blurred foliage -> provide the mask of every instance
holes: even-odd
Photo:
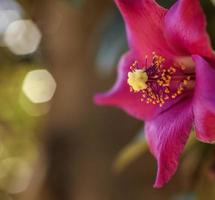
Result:
[[[72,4],[72,6],[80,8],[82,7],[86,0],[67,0],[68,2]]]
[[[1,66],[0,81],[1,85],[0,90],[0,153],[0,188],[10,193],[16,193],[16,189],[13,190],[13,185],[18,181],[22,181],[25,177],[25,172],[21,172],[20,170],[26,170],[26,174],[31,172],[27,169],[30,169],[37,156],[36,128],[38,122],[38,118],[32,117],[23,109],[23,106],[29,106],[33,109],[34,105],[30,103],[22,93],[22,83],[25,76],[28,71],[36,67],[24,63],[15,65],[13,64]],[[22,100],[28,103],[26,104],[21,104]],[[18,178],[20,172],[24,175]],[[26,175],[30,177],[30,174]]]
[[[96,58],[96,62],[97,70],[100,76],[105,77],[106,77],[111,74],[114,70],[119,58],[126,50],[128,48],[126,38],[124,24],[122,18],[117,10],[116,9],[112,11],[107,13],[106,13],[102,22],[101,28],[100,39],[98,45],[97,53]]]
[[[166,1],[161,0],[157,0],[157,2],[161,5],[166,8],[168,8],[176,1],[174,0],[164,0]]]
[[[135,161],[138,157],[142,155],[146,152],[148,151],[148,147],[147,143],[144,138],[143,140],[136,140],[130,143],[122,150],[120,152],[116,158],[116,160],[114,163],[114,171],[117,173],[121,173],[130,163]]]
[[[143,155],[149,150],[148,147],[147,142],[144,136],[144,130],[140,130],[142,131],[135,137],[133,141],[132,141],[123,148],[119,153],[114,163],[114,170],[116,173],[120,173],[124,171],[131,163],[136,161],[137,158]],[[183,157],[186,157],[198,143],[195,137],[195,134],[193,130],[191,133],[191,135],[186,145],[184,150]]]

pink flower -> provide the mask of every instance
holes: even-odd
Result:
[[[206,21],[198,0],[179,0],[168,10],[161,7],[153,0],[116,0],[116,3],[122,14],[125,21],[128,40],[130,49],[122,58],[119,64],[118,73],[118,78],[113,88],[106,93],[96,95],[95,100],[97,104],[106,105],[111,105],[119,107],[135,118],[145,121],[145,135],[151,151],[157,160],[158,166],[156,181],[154,187],[161,187],[170,180],[176,171],[178,164],[178,160],[191,131],[192,127],[194,127],[197,139],[204,142],[213,142],[215,139],[215,95],[214,91],[215,79],[215,61],[214,56],[206,30]]]

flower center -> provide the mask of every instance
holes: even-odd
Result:
[[[131,70],[128,74],[127,82],[130,87],[131,92],[137,93],[141,92],[142,94],[141,101],[145,101],[148,104],[152,104],[156,105],[157,103],[161,108],[169,99],[174,99],[178,96],[184,93],[185,90],[190,87],[192,79],[192,74],[187,74],[185,71],[187,66],[182,65],[174,64],[168,67],[165,60],[162,56],[156,55],[153,51],[152,62],[148,67],[147,64],[147,56],[146,59],[146,63],[144,67],[138,66],[138,62],[136,61],[131,65],[130,70]]]

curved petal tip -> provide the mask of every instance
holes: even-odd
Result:
[[[177,169],[180,157],[191,131],[192,123],[193,119],[192,108],[192,102],[189,98],[185,99],[173,107],[172,109],[161,114],[153,120],[145,122],[145,135],[149,145],[151,151],[155,157],[157,161],[157,173],[156,180],[154,186],[156,188],[160,188],[164,186],[171,178],[175,173]]]

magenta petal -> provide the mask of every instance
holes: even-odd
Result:
[[[190,55],[191,54],[197,54],[202,56],[211,57],[212,55],[212,50],[207,32],[206,31],[206,22],[205,17],[200,5],[199,0],[178,0],[167,13],[165,17],[166,38],[168,38],[169,43],[178,50],[179,50],[184,54]]]
[[[193,56],[193,58],[196,64],[196,86],[194,102],[194,119],[197,137],[200,141],[207,142],[214,142],[215,140],[215,92],[214,94],[215,86],[215,62],[212,64],[204,60],[202,57],[198,56]]]
[[[159,188],[169,181],[176,171],[178,164],[179,157],[182,152],[191,130],[193,117],[192,110],[191,99],[189,98],[183,100],[167,111],[161,114],[156,118],[151,121],[147,121],[145,124],[145,130],[146,138],[149,144],[150,149],[156,158],[158,167],[156,181],[153,187]]]
[[[150,54],[154,51],[158,53],[163,56],[171,54],[171,52],[165,39],[163,32],[164,16],[167,10],[161,7],[153,0],[115,0],[115,1],[119,8],[123,16],[125,21],[128,38],[129,44],[131,49],[135,50],[139,57],[143,57],[147,54]]]
[[[146,102],[141,102],[141,94],[135,94],[131,92],[129,87],[127,83],[127,75],[130,70],[130,65],[134,62],[134,58],[135,58],[132,53],[126,53],[121,59],[118,69],[118,77],[116,82],[113,88],[109,91],[105,93],[101,94],[97,94],[94,99],[97,104],[104,105],[113,105],[123,109],[124,110],[129,114],[140,120],[148,119],[152,118],[157,112],[155,111],[158,110],[158,106],[151,105],[144,103]]]

